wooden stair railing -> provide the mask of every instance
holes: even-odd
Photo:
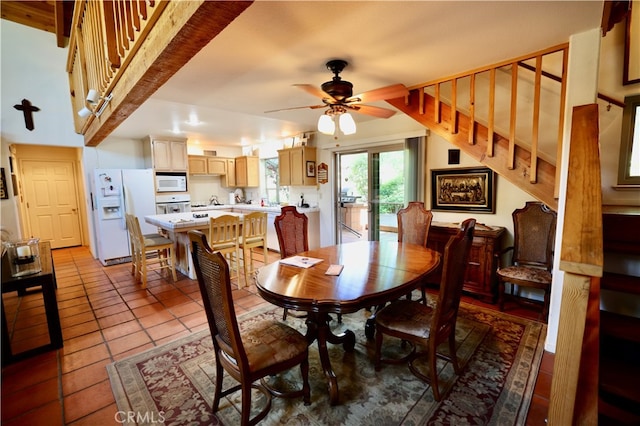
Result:
[[[152,94],[250,5],[253,1],[216,1],[194,0],[189,1],[123,0],[76,0],[70,38],[67,68],[76,133],[85,135],[85,146],[96,146],[116,128]],[[102,99],[91,109],[102,112],[82,118],[74,114],[86,106],[85,100],[90,88],[96,90]]]
[[[538,52],[441,79],[435,80],[409,87],[409,97],[386,100],[392,105],[410,116],[519,187],[557,211],[559,171],[555,166],[555,158],[559,158],[561,151],[566,89],[566,75],[568,55],[568,44],[564,43]],[[539,153],[542,100],[541,95],[543,88],[542,77],[549,77],[543,70],[543,58],[555,54],[561,55],[561,74],[557,109],[559,113],[556,122],[552,124],[557,128],[555,140],[546,142],[556,147],[553,154]],[[507,136],[498,133],[496,113],[497,89],[496,81],[498,72],[502,73],[506,68],[510,68],[510,98]],[[519,69],[525,63],[527,70],[533,69],[533,105],[523,105],[527,100],[518,97],[518,88],[523,79],[519,77]],[[477,77],[488,72],[488,97],[487,116],[485,122],[481,122],[478,113],[479,90]],[[530,143],[517,139],[517,123],[525,119],[531,128]],[[462,102],[458,87],[468,80],[469,89],[468,98]],[[518,111],[524,109],[533,113],[529,118],[518,115]],[[450,93],[447,100],[443,95],[443,87],[448,88]],[[529,65],[532,60],[536,65]],[[545,121],[544,126],[550,125]]]
[[[566,207],[564,215],[560,267],[564,274],[556,351],[554,362],[548,418],[548,425],[598,425],[598,374],[600,279],[603,273],[602,193],[598,139],[598,104],[574,107],[573,111],[567,185]]]

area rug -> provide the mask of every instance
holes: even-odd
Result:
[[[369,313],[364,311],[344,316],[341,324],[334,319],[331,324],[336,333],[347,328],[356,332],[356,346],[354,352],[345,352],[341,345],[329,345],[330,358],[338,380],[340,404],[335,406],[329,404],[327,385],[321,368],[315,342],[310,348],[310,379],[312,404],[306,407],[300,399],[274,398],[269,415],[260,423],[267,425],[461,425],[524,425],[542,355],[546,326],[536,322],[462,303],[456,333],[458,355],[464,368],[461,375],[456,376],[450,363],[443,360],[438,361],[441,391],[448,394],[439,402],[435,401],[430,386],[412,375],[406,365],[384,365],[378,373],[373,367],[374,342],[367,340],[364,334],[364,322]],[[107,367],[119,411],[126,412],[131,424],[200,425],[240,425],[240,391],[223,399],[219,412],[213,415],[211,409],[214,385],[215,367],[210,334],[205,330],[113,363]],[[280,319],[283,310],[271,307],[246,314],[239,319],[241,329],[266,319]],[[298,386],[300,382],[299,368],[294,368],[281,377],[271,378],[283,386]],[[384,339],[385,356],[396,356],[406,349],[395,339]],[[252,413],[257,413],[263,401],[261,395],[254,392]],[[291,318],[286,322],[304,332],[304,320]],[[234,385],[234,380],[225,374],[224,388]]]

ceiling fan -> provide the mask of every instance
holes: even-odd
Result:
[[[363,104],[385,99],[391,99],[408,95],[408,89],[402,84],[396,84],[353,95],[353,83],[341,79],[340,74],[348,64],[345,60],[335,59],[326,63],[327,68],[334,73],[333,79],[322,84],[321,88],[308,84],[293,84],[297,87],[312,95],[322,99],[323,104],[288,108],[266,111],[266,113],[306,108],[314,109],[329,108],[324,114],[328,116],[337,116],[352,111],[381,118],[389,118],[395,114],[394,110]]]

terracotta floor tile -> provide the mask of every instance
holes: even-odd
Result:
[[[77,325],[95,320],[95,314],[91,311],[87,311],[76,315],[61,318],[61,325],[63,329]]]
[[[112,354],[118,354],[146,344],[151,342],[151,340],[147,334],[147,333],[143,331],[139,331],[117,339],[112,340],[107,343]]]
[[[152,327],[157,325],[174,319],[174,316],[170,313],[166,311],[161,311],[154,314],[140,318],[139,320],[143,327],[146,328]]]
[[[48,380],[53,379],[58,377],[58,362],[55,350],[14,364],[13,364],[2,369],[2,396],[4,397],[23,389]]]
[[[86,334],[70,339],[64,340],[64,352],[68,354],[84,349],[100,344],[104,342],[102,333],[100,331],[96,331],[91,333]]]
[[[549,401],[546,399],[534,394],[531,402],[526,421],[525,426],[546,426],[547,423],[546,420],[548,413],[548,407]]]
[[[132,300],[126,302],[130,309],[132,309],[143,306],[159,302],[158,301],[156,297],[152,295],[148,295],[142,298],[136,298]]]
[[[160,346],[166,343],[168,343],[173,341],[182,337],[184,337],[192,333],[193,333],[193,331],[184,329],[184,330],[157,340],[154,339],[156,346]]]
[[[46,404],[56,401],[60,398],[58,384],[58,378],[55,377],[22,389],[14,393],[7,395],[3,395],[1,404],[2,408],[2,419],[10,419],[36,408],[44,406]]]
[[[53,426],[64,425],[61,402],[57,401],[52,401],[44,405],[18,415],[17,417],[14,417],[9,420],[5,420],[5,414],[3,409],[2,418],[2,425],[7,426],[44,425]]]
[[[137,320],[133,320],[111,327],[102,330],[103,335],[105,340],[108,341],[114,340],[139,331],[142,331],[143,329],[141,325]]]
[[[127,311],[122,312],[101,318],[98,319],[98,324],[99,322],[101,328],[106,328],[111,327],[115,325],[131,321],[135,319],[134,315],[131,311],[127,310]]]
[[[166,310],[165,306],[159,302],[146,305],[131,309],[132,311],[137,318],[148,316]]]
[[[94,332],[99,330],[99,325],[97,321],[93,320],[94,321],[89,321],[81,324],[63,329],[63,339],[71,339],[76,337]]]
[[[70,423],[104,408],[113,405],[115,401],[112,393],[109,380],[105,380],[79,392],[69,395],[64,398],[64,414],[66,423]]]
[[[160,339],[180,333],[187,330],[183,324],[177,320],[172,320],[165,323],[161,324],[157,326],[145,328],[147,332],[155,342]]]
[[[62,375],[62,383],[63,395],[66,396],[84,389],[88,388],[93,385],[108,379],[108,376],[106,366],[111,363],[111,359],[105,359]]]
[[[66,352],[61,358],[61,370],[63,374],[68,373],[81,368],[105,359],[110,359],[110,354],[105,343],[68,354]]]
[[[202,307],[201,311],[181,317],[180,316],[180,321],[188,328],[193,331],[194,328],[207,323],[206,313]]]
[[[117,405],[113,403],[86,416],[80,418],[68,424],[74,426],[96,426],[94,425],[107,426],[113,425],[115,426],[124,424],[122,422],[116,421],[116,418],[121,420],[121,412],[119,415]]]
[[[534,392],[535,394],[545,398],[549,399],[551,391],[551,387],[552,375],[549,373],[544,372],[540,372],[537,377]]]
[[[199,304],[195,302],[190,300],[188,302],[173,306],[168,309],[177,317],[181,317],[189,315],[193,313],[199,312],[203,311],[203,307]]]
[[[180,294],[178,294],[171,298],[165,299],[161,301],[164,306],[170,309],[175,306],[178,305],[184,304],[189,302],[193,302],[191,298],[185,295],[180,292]]]
[[[91,306],[87,301],[86,303],[75,305],[75,306],[63,309],[59,308],[59,315],[61,319],[67,317],[77,315],[86,312],[92,312]]]

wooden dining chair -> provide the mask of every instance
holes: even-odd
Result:
[[[243,260],[245,282],[249,285],[249,276],[254,270],[253,260],[254,248],[262,247],[263,262],[266,266],[268,262],[267,249],[267,213],[255,211],[244,215],[242,229],[242,237],[239,244]]]
[[[433,216],[432,212],[425,209],[423,202],[411,201],[405,208],[401,209],[397,212],[398,238],[398,242],[402,242],[416,244],[426,247],[428,235]],[[427,302],[425,285],[421,285],[421,301],[426,304]],[[408,294],[408,299],[412,294]]]
[[[129,238],[131,258],[131,274],[135,277],[139,270],[140,266],[140,262],[138,250],[134,240],[136,237],[134,233],[134,228],[133,219],[134,215],[126,213],[125,216],[125,220],[128,232]],[[144,238],[149,239],[160,238],[165,237],[158,233],[151,233],[149,234],[143,234]]]
[[[498,254],[500,262],[504,253],[512,252],[511,265],[497,268],[498,286],[498,299],[499,309],[503,312],[506,289],[505,284],[510,282],[510,295],[514,296],[514,286],[538,288],[544,292],[543,307],[538,319],[546,321],[548,314],[552,279],[553,259],[553,247],[555,240],[555,234],[557,214],[541,202],[527,202],[524,208],[515,210],[512,214],[514,226],[514,245],[506,248]]]
[[[281,214],[275,217],[274,223],[279,245],[281,258],[286,258],[308,250],[308,217],[303,213],[298,212],[296,206],[285,206],[281,208]],[[288,309],[284,307],[283,320],[286,320],[288,313]],[[296,313],[295,317],[299,318],[303,318],[307,315],[297,315]]]
[[[443,396],[439,390],[436,358],[440,357],[451,361],[456,375],[461,373],[456,353],[455,331],[466,266],[475,228],[475,219],[471,218],[464,221],[456,235],[452,236],[445,247],[440,288],[436,307],[432,308],[418,301],[402,299],[393,302],[379,311],[376,316],[376,340],[374,360],[376,372],[380,370],[382,363],[400,363],[407,362],[411,372],[419,378],[431,384],[435,399],[439,401]],[[385,334],[399,339],[412,345],[411,351],[404,357],[397,359],[382,359],[383,338]],[[414,361],[425,354],[429,363],[427,374],[420,372],[414,365]],[[437,352],[438,345],[449,340],[449,357]],[[423,347],[427,352],[418,352],[418,346]]]
[[[216,217],[210,217],[208,241],[213,250],[222,254],[230,265],[230,270],[235,271],[235,277],[237,278],[238,288],[242,287],[240,282],[239,275],[240,255],[239,244],[240,221],[239,216],[226,214]]]
[[[130,235],[133,235],[133,245],[132,262],[135,257],[135,276],[137,280],[140,277],[143,289],[147,286],[148,272],[156,270],[166,270],[170,271],[174,282],[177,282],[176,264],[176,260],[173,241],[165,237],[158,234],[142,234],[138,218],[134,215],[126,214],[127,223],[129,226]]]
[[[309,366],[308,357],[308,343],[305,336],[291,327],[279,321],[263,321],[240,333],[234,307],[229,272],[229,266],[222,254],[213,250],[208,244],[204,232],[191,230],[188,234],[191,244],[191,254],[214,346],[216,367],[214,395],[212,406],[213,413],[218,411],[221,398],[241,389],[241,425],[254,425],[264,418],[270,410],[272,396],[293,398],[302,396],[305,405],[310,405],[310,387],[308,379]],[[291,369],[299,364],[302,377],[302,389],[286,392],[274,389],[265,379]],[[250,419],[252,387],[258,390],[266,397],[266,403],[259,413]],[[223,369],[240,384],[223,390]]]
[[[279,245],[281,258],[289,257],[301,252],[308,251],[308,217],[303,213],[298,212],[296,206],[285,206],[281,208],[281,214],[275,217],[274,223]]]

